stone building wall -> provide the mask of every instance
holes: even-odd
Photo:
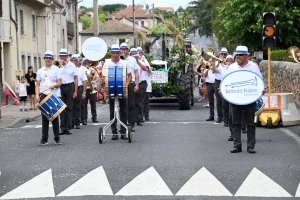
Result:
[[[296,63],[289,62],[275,61],[271,61],[271,92],[274,93],[294,93],[294,99],[297,106],[300,106],[300,64]],[[266,86],[268,83],[268,62],[264,60],[260,62],[259,67],[263,76]]]

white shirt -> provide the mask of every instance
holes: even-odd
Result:
[[[141,83],[143,81],[147,81],[147,71],[144,71],[144,70],[140,68],[139,71],[139,76],[140,80],[139,78],[139,83]],[[149,63],[146,58],[143,57],[140,61],[145,65],[149,67],[150,67]]]
[[[262,75],[257,65],[251,61],[247,61],[249,62],[243,67],[239,66],[237,62],[236,62],[231,65],[230,65],[228,70],[231,72],[239,70],[246,70],[251,71],[255,73],[263,79]]]
[[[68,84],[74,82],[74,77],[77,76],[77,69],[73,62],[69,62],[65,65],[67,66],[63,66],[59,69],[62,69],[62,84]]]
[[[107,59],[104,65],[104,68],[102,69],[105,69],[110,66],[118,66],[122,65],[127,67],[127,74],[130,74],[131,72],[130,73],[129,69],[127,65],[127,62],[125,60],[121,60],[121,58],[117,64],[113,63],[111,59]]]
[[[219,80],[223,79],[222,78],[220,73],[215,73],[215,79]],[[215,61],[215,65],[217,66],[218,65],[218,61]],[[218,68],[222,67],[222,64],[219,64]]]
[[[220,74],[221,78],[222,81],[223,79],[227,74],[231,72],[230,68],[228,68],[230,67],[226,65],[222,65],[218,67],[218,73],[215,74]]]
[[[150,76],[147,72],[146,75],[146,80],[148,85],[146,91],[147,92],[152,92],[152,87],[151,78],[151,74]]]
[[[93,67],[89,67],[88,69],[87,67],[87,74],[91,74],[93,72],[95,72],[97,74],[93,76],[98,78],[99,76],[97,70],[96,71]],[[97,81],[96,83],[93,79],[92,82],[93,88],[97,88]]]
[[[128,56],[125,61],[127,62],[127,67],[129,72],[131,73],[132,77],[132,81],[135,81],[135,72],[133,71],[141,69],[140,68],[140,67],[137,63],[136,59],[134,57],[130,56]]]
[[[19,83],[18,82],[17,87],[19,90],[19,97],[22,97],[27,96],[27,83]]]
[[[84,81],[87,81],[86,70],[87,69],[83,66],[79,66],[81,67],[77,67],[78,81],[78,86],[82,86]]]
[[[209,70],[208,75],[206,78],[206,82],[209,83],[214,83],[215,81],[215,74],[212,73],[212,70]]]
[[[49,88],[54,84],[55,84],[57,79],[62,78],[62,70],[56,66],[52,65],[51,67],[47,69],[45,66],[41,68],[37,71],[37,76],[36,80],[40,81],[40,92],[44,91],[43,94],[48,95],[51,91],[52,90],[43,91]],[[60,88],[55,88],[53,91],[54,95],[57,97],[61,97],[61,93]],[[50,78],[47,78],[48,77]]]

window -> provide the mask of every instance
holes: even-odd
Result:
[[[28,56],[28,66],[31,66],[31,56]]]
[[[0,0],[0,16],[1,18],[3,14],[2,5],[2,0]]]
[[[59,25],[60,24],[57,24],[56,33],[56,38],[57,42],[61,42],[61,29]]]
[[[20,34],[23,35],[24,35],[24,12],[22,8],[20,11]]]
[[[141,25],[144,26],[144,21],[141,21]]]
[[[37,57],[34,57],[34,71],[37,71],[38,69],[37,61]]]
[[[33,36],[32,34],[33,38],[36,38],[36,15],[34,14],[32,14],[32,30]]]
[[[26,72],[26,59],[25,55],[22,55],[22,68],[24,75]]]
[[[125,43],[125,39],[119,39],[119,45],[120,47],[121,43]]]

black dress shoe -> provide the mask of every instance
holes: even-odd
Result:
[[[116,134],[114,134],[111,139],[114,140],[118,140],[118,135]]]
[[[80,129],[80,125],[76,125],[76,129]]]
[[[145,118],[145,121],[149,121],[149,118]]]
[[[121,139],[124,140],[128,140],[128,136],[126,135],[121,135]]]
[[[143,124],[141,122],[137,122],[138,127],[139,126],[143,126]]]
[[[71,135],[72,134],[71,130],[66,130],[66,135]]]
[[[229,127],[229,123],[224,123],[224,127]]]
[[[228,141],[233,141],[233,137],[231,136],[229,136],[228,139]]]
[[[222,120],[219,119],[215,122],[218,123],[222,123]]]
[[[247,150],[248,153],[256,153],[255,149],[252,147],[248,147]]]
[[[87,122],[82,122],[82,125],[87,125]]]
[[[242,152],[242,149],[239,147],[235,147],[229,151],[232,153],[237,153]]]
[[[59,135],[65,135],[66,133],[66,131],[64,130],[60,132]]]
[[[145,121],[143,120],[141,120],[140,123],[145,123]]]
[[[98,123],[98,120],[92,120],[93,123]]]
[[[206,121],[214,121],[214,118],[212,117],[208,117],[210,118],[206,119]]]

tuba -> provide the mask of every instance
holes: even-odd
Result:
[[[299,61],[300,59],[300,52],[299,48],[295,46],[292,46],[288,48],[287,51],[287,57],[292,58],[296,61],[294,62],[300,63]]]
[[[98,61],[92,61],[91,65],[89,66],[93,68],[93,70],[90,74],[92,75],[92,78],[88,78],[87,85],[87,89],[89,89],[92,91],[89,93],[93,94],[98,92],[94,89],[94,88],[92,84],[92,81],[95,80],[97,73],[98,73],[96,67],[98,63]],[[87,75],[87,72],[86,73]]]

